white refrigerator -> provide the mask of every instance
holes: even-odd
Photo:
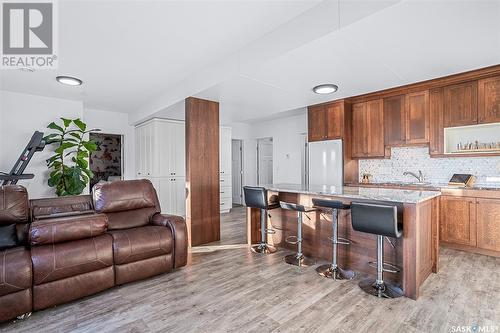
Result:
[[[327,140],[329,141],[312,142],[308,144],[308,163],[307,167],[308,171],[307,186],[329,186],[342,187],[343,183],[343,157],[342,140]]]

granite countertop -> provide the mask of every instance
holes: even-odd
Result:
[[[417,183],[393,182],[370,182],[372,183],[367,183],[347,184],[347,186],[358,187],[394,187],[409,188],[413,188],[421,190],[439,191],[442,189],[450,189],[473,190],[485,190],[500,191],[500,183],[482,184],[476,184],[472,186],[468,187],[451,186],[447,183],[425,183],[421,184]]]
[[[406,203],[419,203],[442,195],[439,191],[435,191],[406,189],[392,189],[380,187],[341,186],[343,187],[329,186],[308,186],[297,184],[284,184],[277,184],[261,185],[268,190],[280,192],[286,192],[340,197],[354,199],[374,200],[387,201]]]

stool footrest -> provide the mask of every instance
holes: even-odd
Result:
[[[352,243],[347,239],[338,237],[337,240],[338,241],[334,241],[333,237],[328,237],[328,239],[332,241],[332,244],[349,245]]]
[[[286,243],[294,245],[299,243],[299,240],[297,236],[289,236],[285,238],[285,241]]]
[[[268,234],[272,234],[270,235],[276,234],[276,230],[274,229],[268,228],[270,229],[266,229],[265,233]]]
[[[400,268],[392,264],[385,262],[383,264],[383,272],[395,273],[399,273],[401,270]],[[370,261],[369,263],[368,263],[370,267],[377,268],[377,262]],[[387,267],[389,268],[386,268]]]

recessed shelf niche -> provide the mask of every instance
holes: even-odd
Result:
[[[500,123],[495,123],[491,124],[485,124],[466,126],[447,128],[444,129],[444,140],[445,146],[444,153],[456,155],[457,154],[500,154]]]

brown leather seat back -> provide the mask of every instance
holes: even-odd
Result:
[[[2,233],[4,233],[4,240],[9,238],[9,235],[6,235],[10,230],[16,232],[16,238],[15,242],[19,245],[22,245],[26,243],[29,217],[28,193],[25,187],[18,185],[9,185],[7,186],[0,186],[0,228],[2,228]]]
[[[153,215],[161,211],[156,192],[150,180],[142,180],[135,180],[119,181],[108,183],[96,184],[93,189],[93,198],[95,210],[100,213],[106,213],[108,217],[108,230],[113,230],[124,229],[142,226],[149,224]]]
[[[31,214],[32,221],[51,218],[80,215],[85,214],[94,214],[92,196],[90,195],[79,195],[77,196],[72,196],[52,198],[34,199],[30,200]]]

